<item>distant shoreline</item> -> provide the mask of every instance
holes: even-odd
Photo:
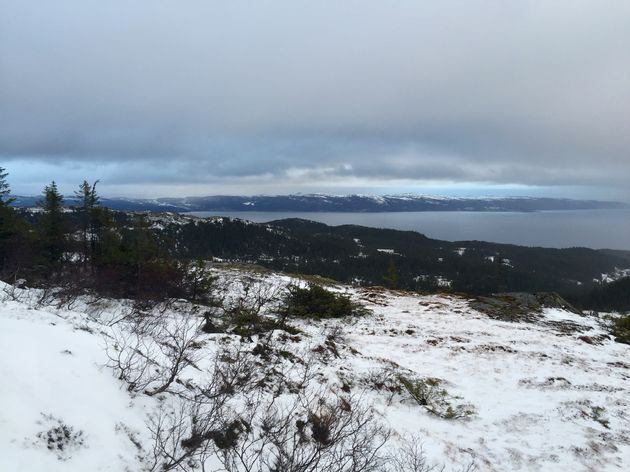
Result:
[[[560,248],[579,246],[596,249],[603,248],[630,250],[630,207],[613,209],[547,210],[523,212],[471,211],[379,212],[290,212],[226,211],[188,212],[184,214],[200,217],[227,217],[263,223],[293,218],[299,218],[314,221],[332,226],[351,225],[419,232],[431,238],[449,241],[477,240],[497,243]]]
[[[181,213],[200,212],[300,212],[319,213],[328,212],[351,213],[471,212],[498,213],[515,212],[524,213],[546,211],[586,210],[605,209],[620,209],[629,208],[628,204],[619,202],[538,197],[497,197],[469,198],[417,195],[372,196],[360,195],[337,196],[331,195],[286,195],[262,196],[220,196],[144,199],[120,198],[101,198],[102,205],[116,210],[135,211],[168,211]],[[14,205],[18,207],[33,207],[41,197],[27,196],[16,196]],[[72,206],[78,203],[71,195],[64,199],[65,206]]]

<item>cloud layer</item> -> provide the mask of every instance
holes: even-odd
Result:
[[[277,192],[300,185],[381,186],[430,182],[491,184],[624,186],[630,173],[630,5],[625,1],[440,1],[259,1],[71,1],[41,2],[0,0],[0,159],[13,173],[37,181],[55,167],[70,175],[92,169],[112,185],[202,191],[203,185],[238,186],[254,193],[272,186]]]

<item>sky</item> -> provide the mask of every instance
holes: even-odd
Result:
[[[630,1],[530,0],[463,1],[351,0],[219,1],[207,0],[58,0],[52,1],[0,0],[0,165],[10,171],[9,181],[15,194],[36,194],[53,178],[68,193],[82,181],[100,179],[101,194],[112,196],[177,196],[227,194],[344,193],[407,193],[540,195],[630,200]]]

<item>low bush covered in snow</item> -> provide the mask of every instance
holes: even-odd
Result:
[[[445,419],[459,419],[466,418],[474,414],[474,409],[471,405],[457,404],[453,403],[456,399],[449,395],[441,380],[436,378],[416,379],[409,379],[402,375],[398,377],[404,389],[416,403],[424,408],[433,415]]]
[[[66,460],[70,458],[72,453],[76,450],[85,447],[85,436],[82,430],[77,430],[72,426],[66,424],[61,420],[51,415],[42,414],[43,422],[48,429],[37,433],[37,437],[46,448],[57,455],[59,460]]]
[[[349,296],[333,292],[315,284],[310,284],[306,287],[301,287],[298,285],[293,285],[288,287],[280,312],[284,318],[315,318],[319,319],[340,318],[364,315],[368,312],[363,306],[358,303],[352,301]]]
[[[612,329],[611,331],[616,341],[621,343],[630,344],[630,315],[626,315],[624,316],[620,316],[614,319],[612,323]]]

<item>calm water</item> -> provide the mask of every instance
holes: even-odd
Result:
[[[302,218],[321,222],[330,225],[355,224],[364,226],[418,231],[432,238],[452,241],[463,240],[479,240],[532,246],[559,247],[581,246],[595,248],[630,249],[630,209],[615,210],[554,211],[530,213],[454,212],[408,212],[374,213],[300,212],[192,212],[198,216],[226,216],[250,220],[256,222],[265,222],[287,218]]]

